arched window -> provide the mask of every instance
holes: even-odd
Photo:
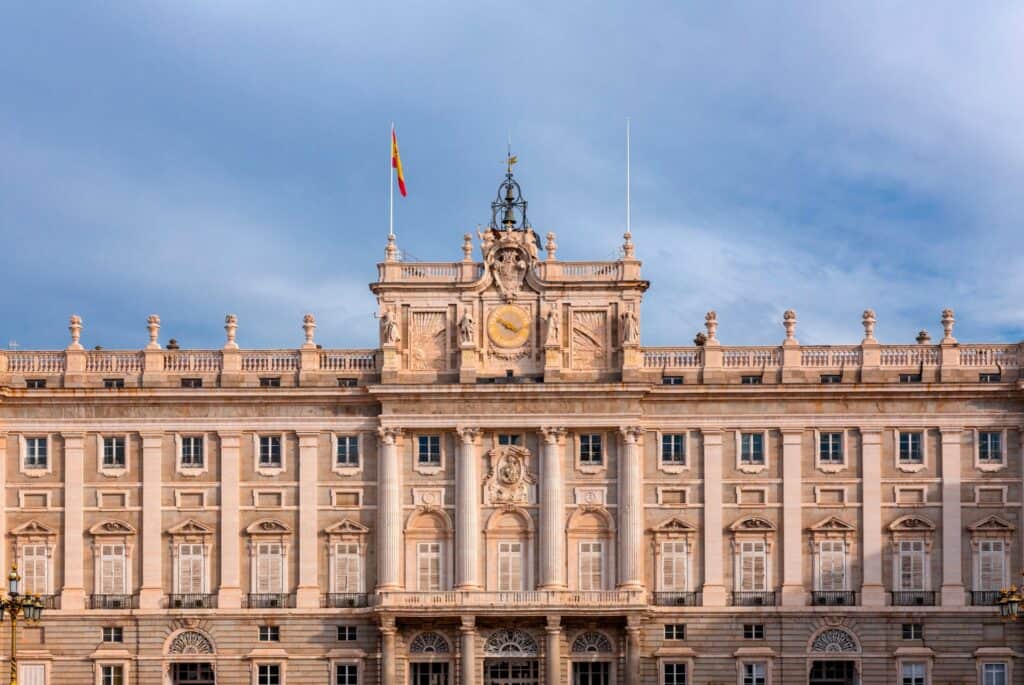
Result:
[[[856,640],[847,631],[837,628],[831,628],[823,631],[812,641],[811,652],[828,653],[847,653],[859,651]]]
[[[523,657],[536,657],[539,652],[538,644],[529,634],[521,630],[508,628],[498,630],[491,634],[485,644],[484,651],[486,656]]]
[[[450,646],[447,640],[442,636],[435,632],[424,632],[417,635],[410,644],[409,651],[412,654],[446,654],[450,652]]]
[[[572,653],[577,654],[610,653],[614,651],[611,641],[602,633],[595,631],[588,631],[579,635],[574,641],[571,648]]]

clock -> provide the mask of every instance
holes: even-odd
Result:
[[[492,343],[502,348],[518,348],[525,344],[530,334],[530,315],[524,308],[514,305],[501,305],[492,310],[488,316],[487,325],[488,336]]]

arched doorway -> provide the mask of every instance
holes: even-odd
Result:
[[[166,682],[170,685],[215,685],[216,680],[213,656],[215,652],[211,639],[205,634],[197,630],[183,630],[173,635],[166,648],[166,653],[171,660],[166,667]]]
[[[570,651],[571,665],[571,685],[611,685],[615,680],[613,670],[615,651],[611,640],[603,633],[592,630],[588,630],[581,633],[573,640]]]
[[[539,685],[540,680],[539,667],[539,648],[536,640],[525,631],[505,628],[494,631],[487,640],[484,647],[485,660],[484,665],[484,685]]]
[[[860,653],[858,642],[851,633],[841,628],[827,628],[819,633],[812,641],[810,646],[811,660],[809,674],[809,685],[858,685],[857,658]]]
[[[449,685],[450,681],[451,646],[446,638],[436,632],[429,631],[418,634],[410,643],[409,649],[410,671],[410,685]]]

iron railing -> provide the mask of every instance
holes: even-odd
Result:
[[[256,609],[275,608],[294,608],[295,598],[294,594],[282,593],[250,593],[244,596],[244,608]]]
[[[363,608],[369,606],[368,595],[364,593],[328,593],[321,596],[321,606],[324,608]]]
[[[653,604],[661,606],[701,606],[700,592],[655,592],[651,594]]]
[[[893,591],[891,594],[891,604],[895,606],[932,606],[936,605],[936,591]]]
[[[811,591],[811,603],[815,606],[852,606],[856,604],[856,593],[853,591]]]
[[[176,593],[167,595],[167,608],[172,609],[207,609],[216,608],[217,604],[217,597],[215,594],[195,593]]]
[[[137,595],[129,594],[94,594],[89,596],[89,609],[137,609]]]
[[[738,591],[732,593],[732,602],[733,606],[774,606],[776,603],[776,593],[773,591]]]
[[[971,594],[972,605],[977,606],[996,606],[1001,595],[1001,592],[997,590],[991,590],[989,591],[972,591]]]

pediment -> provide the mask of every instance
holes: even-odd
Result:
[[[31,520],[9,531],[12,536],[55,536],[57,531],[35,520]]]
[[[108,520],[97,523],[89,529],[89,533],[94,536],[116,536],[133,535],[136,533],[136,529],[126,522],[118,520]]]
[[[968,526],[968,530],[975,532],[986,532],[1011,533],[1015,531],[1015,526],[1008,521],[996,515],[991,515],[983,519]]]
[[[291,528],[279,520],[273,519],[262,519],[251,524],[246,528],[246,532],[250,535],[276,535],[287,534],[291,532]]]
[[[913,515],[909,515],[897,519],[889,525],[890,532],[911,532],[934,531],[936,526],[929,520],[919,516]]]
[[[673,533],[682,534],[687,534],[696,532],[695,527],[679,518],[674,517],[660,523],[652,528],[652,532],[656,534],[669,534]]]
[[[834,516],[831,516],[809,527],[809,530],[813,532],[827,532],[848,533],[856,531],[856,527]]]
[[[735,522],[729,526],[731,531],[740,533],[747,532],[757,533],[758,532],[771,532],[777,529],[775,524],[764,518],[751,516]]]
[[[167,532],[171,536],[200,535],[209,535],[214,533],[213,529],[200,522],[193,519],[189,519],[170,528]]]
[[[369,528],[361,524],[350,519],[344,519],[325,528],[324,533],[331,535],[365,535],[369,533]]]

